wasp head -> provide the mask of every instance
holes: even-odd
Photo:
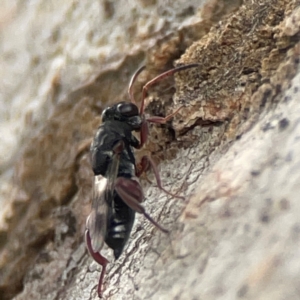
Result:
[[[142,123],[142,119],[137,106],[134,104],[130,102],[121,102],[116,104],[111,107],[106,108],[102,113],[102,122],[104,122],[110,120],[114,120],[122,122],[127,124],[132,127],[133,130],[139,130],[141,127]]]

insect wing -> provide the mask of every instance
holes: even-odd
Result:
[[[119,167],[120,153],[114,153],[110,164],[107,171],[106,176],[109,180],[108,179],[107,187],[105,191],[107,201],[109,199],[111,199],[112,201],[113,197],[114,189]]]
[[[92,208],[90,215],[87,220],[86,225],[90,235],[92,248],[94,252],[99,252],[103,246],[107,227],[107,221],[108,207],[106,199],[105,199],[107,194],[106,192],[108,185],[108,179],[100,175],[94,177],[93,189]]]
[[[90,235],[92,248],[94,252],[99,252],[103,246],[107,228],[107,218],[109,206],[111,206],[113,199],[115,184],[118,172],[120,156],[120,152],[113,155],[107,171],[105,177],[101,175],[96,175],[94,178],[93,193],[92,206],[92,210],[87,220],[86,226],[88,230]],[[123,144],[121,141],[120,146],[122,150]]]

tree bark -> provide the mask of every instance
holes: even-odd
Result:
[[[95,299],[100,268],[86,253],[83,237],[85,219],[90,210],[92,173],[88,150],[91,139],[100,123],[102,108],[127,99],[127,88],[130,77],[141,64],[147,67],[135,84],[135,95],[139,100],[141,87],[151,78],[175,65],[199,63],[199,67],[175,74],[175,86],[171,77],[149,91],[147,99],[147,113],[163,116],[183,106],[170,124],[150,127],[149,143],[135,155],[139,158],[148,152],[158,164],[164,188],[185,197],[185,201],[172,198],[157,188],[151,171],[142,179],[147,212],[171,233],[167,235],[159,231],[142,216],[138,216],[126,249],[118,261],[113,261],[111,250],[104,247],[101,253],[110,260],[104,282],[103,299],[299,299],[300,245],[299,203],[300,187],[299,159],[300,81],[299,65],[300,51],[300,2],[295,0],[241,1],[205,1],[128,1],[127,5],[114,1],[74,2],[68,1],[36,1],[31,4],[6,2],[1,20],[3,98],[1,163],[0,266],[0,299]]]

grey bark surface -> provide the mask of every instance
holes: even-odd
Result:
[[[151,127],[151,139],[137,157],[149,152],[158,164],[164,187],[185,197],[185,201],[172,198],[157,189],[151,171],[142,181],[145,192],[145,207],[151,216],[171,232],[167,235],[160,232],[142,216],[138,216],[126,249],[118,261],[113,261],[111,250],[105,247],[102,252],[110,261],[104,283],[103,299],[299,299],[300,257],[299,197],[300,193],[300,104],[300,16],[299,1],[273,0],[263,4],[259,1],[214,1],[171,1],[130,1],[125,9],[121,2],[105,1],[82,2],[78,1],[36,1],[30,5],[19,1],[6,1],[1,18],[1,104],[3,108],[1,115],[3,141],[0,147],[1,160],[0,267],[0,299],[95,299],[100,268],[86,253],[83,237],[85,219],[90,209],[92,173],[89,161],[88,145],[99,124],[102,109],[111,104],[126,99],[126,90],[131,75],[141,64],[146,63],[146,69],[136,84],[136,95],[144,83],[175,64],[199,63],[200,67],[176,75],[175,94],[170,80],[149,91],[147,112],[156,115],[166,115],[178,107],[184,106],[169,125]]]

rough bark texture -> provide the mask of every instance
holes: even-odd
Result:
[[[126,99],[126,90],[131,74],[144,62],[147,68],[136,83],[136,96],[145,82],[176,64],[199,63],[200,67],[176,74],[175,95],[172,79],[166,80],[149,92],[147,112],[156,115],[165,115],[179,106],[184,106],[169,125],[151,127],[151,139],[137,157],[147,152],[158,162],[164,187],[187,197],[185,201],[174,199],[159,191],[154,185],[143,180],[146,197],[145,205],[149,213],[171,232],[167,235],[161,233],[142,217],[138,217],[127,247],[120,259],[114,263],[109,248],[102,251],[111,261],[105,279],[104,299],[299,299],[300,257],[299,197],[300,193],[300,126],[300,74],[299,70],[300,48],[300,1],[277,0],[263,1],[169,1],[128,1],[125,7],[123,1],[41,1],[6,1],[1,14],[1,107],[1,141],[0,290],[0,299],[95,299],[100,267],[87,255],[83,241],[84,223],[90,209],[92,173],[88,157],[88,145],[100,122],[101,111],[107,105]],[[154,182],[150,172],[147,176]]]

